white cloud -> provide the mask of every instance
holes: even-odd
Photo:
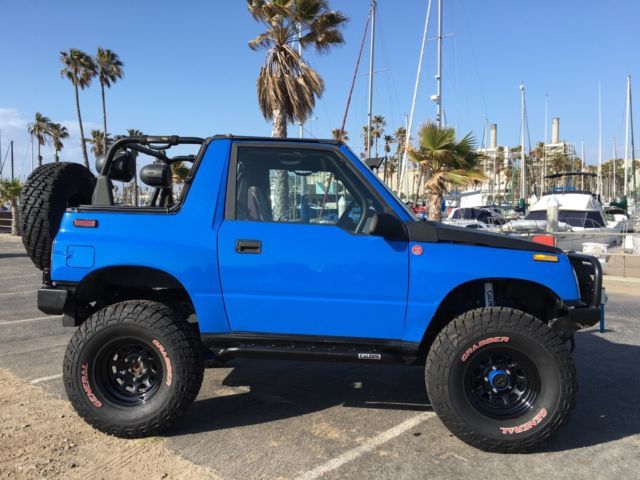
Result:
[[[0,131],[12,129],[26,129],[28,123],[20,115],[17,109],[11,108],[0,108]]]
[[[37,166],[37,145],[33,144],[33,154],[31,140],[27,130],[29,122],[21,112],[14,108],[6,108],[0,107],[0,132],[2,140],[2,152],[0,152],[0,161],[5,161],[1,176],[6,177],[10,176],[10,163],[8,153],[9,143],[12,139],[14,143],[14,175],[24,180],[30,174],[32,157]],[[63,140],[64,147],[60,154],[61,161],[65,161],[83,163],[83,158],[80,140],[79,125],[77,120],[62,120],[52,119],[67,127],[70,136]],[[40,148],[44,163],[54,162],[54,150],[49,145],[45,145]],[[85,137],[89,137],[90,130],[101,128],[99,123],[91,121],[83,121]],[[94,158],[88,145],[89,161],[93,164]]]

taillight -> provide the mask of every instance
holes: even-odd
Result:
[[[538,235],[533,235],[531,239],[532,241],[537,243],[549,246],[556,246],[556,240],[554,236],[550,234],[536,234]]]
[[[98,224],[97,220],[93,219],[74,219],[73,224],[74,227],[89,228],[96,228]]]

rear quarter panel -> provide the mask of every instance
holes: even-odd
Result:
[[[540,284],[550,289],[562,300],[578,300],[579,296],[572,267],[566,255],[560,254],[558,263],[533,261],[533,251],[512,250],[448,243],[419,243],[423,248],[423,255],[410,255],[410,276],[407,312],[403,337],[405,341],[419,342],[440,304],[451,290],[467,282],[482,279],[514,279],[525,280]]]
[[[53,245],[51,279],[55,281],[78,282],[94,271],[112,266],[139,266],[155,268],[170,274],[183,284],[192,300],[202,331],[226,332],[229,328],[223,305],[218,272],[216,231],[222,216],[224,185],[231,143],[226,140],[217,140],[210,143],[199,165],[197,173],[181,208],[173,213],[158,213],[111,211],[66,212]],[[98,220],[98,228],[79,228],[72,226],[75,218]],[[93,249],[93,261],[80,262],[73,260],[78,251],[86,252],[86,247]]]

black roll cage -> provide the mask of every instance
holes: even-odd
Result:
[[[176,135],[166,136],[156,136],[142,135],[140,136],[118,137],[108,150],[102,170],[99,175],[94,194],[94,198],[104,198],[105,191],[111,190],[112,186],[109,180],[110,169],[112,165],[117,152],[121,150],[130,150],[148,155],[169,166],[174,163],[182,161],[196,162],[196,156],[182,156],[168,157],[165,150],[174,146],[182,144],[204,145],[206,139],[198,137],[181,137]],[[168,199],[172,198],[171,189],[156,187],[152,199],[152,205],[159,201],[159,205],[164,205]],[[111,197],[110,193],[107,198]]]

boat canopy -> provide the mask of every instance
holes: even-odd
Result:
[[[544,194],[559,193],[594,193],[597,189],[597,176],[595,173],[581,172],[566,172],[549,175],[544,178],[544,184],[545,190]]]
[[[558,215],[558,221],[573,226],[571,227],[592,228],[603,228],[606,224],[604,217],[600,211],[592,210],[587,211],[573,210],[559,210]],[[544,210],[539,210],[535,211],[531,211],[526,215],[525,220],[543,221],[547,221],[547,212]]]

